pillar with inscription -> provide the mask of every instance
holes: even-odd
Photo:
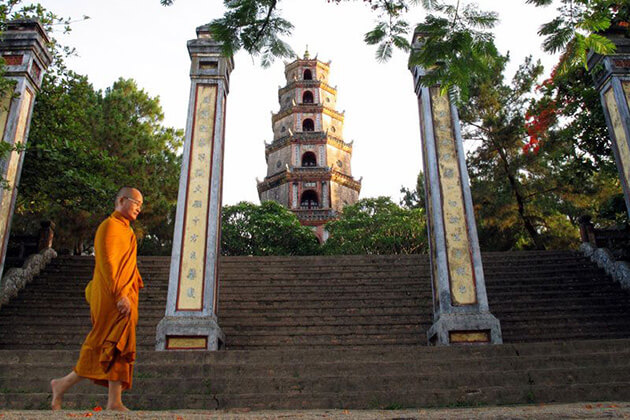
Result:
[[[0,53],[6,66],[4,76],[10,83],[10,87],[4,92],[0,91],[0,131],[2,141],[12,146],[24,145],[27,140],[35,97],[41,86],[43,75],[53,59],[47,48],[48,38],[40,23],[35,20],[16,20],[7,23],[4,31],[0,36]],[[3,270],[7,244],[24,154],[13,150],[3,160],[0,165],[2,176],[8,183],[8,188],[0,188],[0,273]]]
[[[429,344],[438,345],[485,343],[502,344],[500,323],[489,311],[472,202],[457,110],[447,94],[442,93],[440,86],[425,87],[421,82],[426,72],[422,67],[410,65],[419,104],[426,200],[434,310],[434,323],[427,333]],[[415,33],[413,47],[415,51],[423,46],[422,34]]]
[[[624,193],[627,210],[630,216],[630,41],[628,29],[624,27],[613,26],[604,34],[617,46],[614,54],[606,56],[590,53],[588,61],[588,65],[594,80],[595,86],[599,93],[611,139],[611,143]]]
[[[197,29],[197,39],[188,41],[188,48],[191,59],[191,87],[177,209],[165,316],[157,327],[157,350],[218,350],[226,340],[217,320],[218,290],[218,262],[220,251],[220,226],[226,98],[229,90],[229,76],[234,66],[233,59],[222,56],[221,45],[212,39],[207,26],[202,26]]]

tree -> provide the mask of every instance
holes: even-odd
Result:
[[[79,252],[83,244],[91,234],[91,228],[111,205],[111,193],[114,188],[111,174],[103,176],[113,163],[109,156],[103,152],[98,143],[98,122],[100,118],[99,94],[94,90],[85,77],[69,72],[64,78],[51,73],[46,75],[34,110],[29,140],[23,167],[13,226],[13,231],[32,232],[36,230],[40,220],[47,219],[55,221],[57,225],[57,245]]]
[[[537,88],[544,96],[534,102],[527,116],[528,143],[523,150],[538,152],[544,142],[545,160],[549,160],[545,171],[555,174],[555,178],[562,187],[563,195],[559,208],[575,224],[580,214],[590,214],[597,224],[606,224],[613,220],[618,223],[627,223],[628,219],[609,144],[609,137],[598,94],[593,87],[591,78],[587,71],[587,54],[592,52],[604,55],[614,52],[615,47],[605,34],[611,29],[624,31],[630,37],[630,4],[626,1],[600,0],[559,0],[558,16],[541,27],[539,34],[546,37],[542,48],[549,53],[562,52],[560,58],[550,77]],[[527,0],[534,5],[541,7],[552,5],[552,0]]]
[[[182,131],[161,126],[162,113],[159,101],[137,88],[135,82],[121,79],[104,93],[95,91],[86,78],[69,71],[46,74],[34,111],[12,230],[19,232],[33,232],[41,219],[50,219],[57,223],[55,245],[58,249],[67,248],[78,254],[90,246],[94,231],[102,219],[111,212],[115,195],[120,186],[137,186],[145,195],[145,208],[141,217],[136,223],[141,253],[168,254],[170,250],[181,160],[176,151],[181,145]]]
[[[426,222],[423,209],[419,208],[411,209],[402,208],[394,203],[387,197],[361,199],[355,204],[345,207],[339,219],[328,223],[326,227],[330,235],[324,246],[324,253],[329,254],[410,254],[427,252],[427,241]]]
[[[583,214],[601,214],[605,204],[619,191],[617,178],[610,155],[607,136],[597,94],[591,85],[588,75],[583,68],[575,67],[564,76],[557,76],[559,85],[554,85],[548,80],[537,86],[537,82],[543,70],[539,63],[534,63],[530,58],[519,68],[510,85],[503,82],[504,64],[496,68],[494,78],[479,80],[468,104],[462,107],[460,113],[465,139],[477,141],[479,146],[467,156],[481,247],[488,250],[563,248],[575,246],[578,242],[578,217]]]
[[[543,46],[544,51],[552,53],[562,52],[557,68],[560,74],[569,72],[572,67],[581,64],[586,68],[587,64],[587,55],[589,51],[604,55],[614,52],[615,48],[614,44],[601,34],[612,26],[623,23],[627,24],[630,17],[630,6],[627,1],[601,0],[559,0],[558,16],[540,28],[539,35],[546,37]],[[527,0],[527,2],[541,8],[553,4],[553,0]]]
[[[295,215],[289,210],[274,201],[265,201],[259,206],[246,202],[242,202],[232,206],[224,206],[222,210],[222,225],[221,239],[223,255],[252,255],[256,256],[269,255],[314,255],[319,253],[319,242],[310,228],[301,225]]]
[[[593,86],[591,76],[583,66],[574,66],[564,73],[555,73],[537,88],[543,95],[533,103],[529,114],[533,122],[544,112],[552,114],[549,127],[542,134],[539,144],[549,162],[548,166],[553,175],[563,187],[562,212],[568,216],[573,223],[577,224],[579,216],[586,214],[592,216],[594,223],[602,225],[628,222],[618,174],[611,149],[610,140],[598,92]]]
[[[538,249],[543,249],[544,245],[539,233],[540,217],[533,212],[529,205],[532,196],[530,188],[535,178],[529,176],[525,168],[527,164],[527,157],[521,153],[524,135],[525,112],[529,103],[531,90],[543,70],[539,63],[533,63],[530,58],[521,66],[514,77],[511,85],[504,84],[502,75],[507,58],[495,67],[495,75],[489,78],[481,79],[474,90],[469,103],[462,107],[461,118],[466,138],[471,138],[479,141],[479,147],[468,155],[472,194],[477,210],[480,214],[480,232],[494,219],[495,223],[491,230],[502,231],[506,224],[511,225],[517,222],[529,238],[525,242]]]
[[[401,187],[400,191],[403,195],[399,203],[401,207],[408,209],[425,208],[425,180],[424,173],[421,171],[418,175],[415,190],[410,190],[405,187]]]
[[[136,233],[139,239],[139,253],[170,254],[181,166],[181,156],[177,153],[183,144],[183,131],[161,125],[164,117],[158,98],[154,98],[138,87],[135,81],[121,78],[105,91],[102,100],[102,123],[99,132],[99,143],[107,155],[113,158],[115,163],[113,168],[117,187],[125,185],[138,187],[143,193],[145,204],[142,215],[136,223]]]

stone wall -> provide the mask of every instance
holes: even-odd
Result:
[[[327,145],[327,165],[331,167],[335,170],[351,176],[351,154],[347,152],[330,145]]]
[[[291,147],[284,147],[269,154],[268,158],[267,173],[267,177],[272,175],[286,170],[286,165],[293,166],[291,159],[292,156],[291,151]]]
[[[334,136],[339,138],[343,138],[343,122],[326,114],[322,114],[322,124],[321,131],[327,131]]]
[[[352,189],[344,186],[335,182],[331,182],[331,193],[330,191],[332,203],[330,207],[336,211],[341,212],[344,206],[353,204],[357,202],[359,198],[359,193]]]
[[[262,193],[260,198],[261,202],[268,201],[274,201],[286,207],[290,208],[289,184],[285,183],[266,191]]]

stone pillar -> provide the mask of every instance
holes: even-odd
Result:
[[[0,132],[2,141],[12,145],[25,145],[27,140],[35,97],[41,86],[43,75],[53,59],[46,46],[49,40],[41,24],[35,20],[16,20],[7,23],[5,31],[0,34],[0,54],[4,60],[5,66],[4,77],[12,82],[8,91],[0,92]],[[24,154],[13,151],[0,162],[1,177],[8,182],[8,189],[0,188],[0,274],[3,270],[7,245],[23,160]]]
[[[222,57],[221,45],[212,39],[207,26],[202,26],[197,29],[197,39],[188,41],[188,48],[191,59],[191,89],[179,189],[167,301],[165,316],[157,327],[157,350],[218,350],[225,343],[225,336],[218,324],[217,314],[219,283],[220,227],[226,98],[229,90],[229,77],[234,65],[233,59]]]
[[[482,343],[502,344],[500,323],[489,311],[472,202],[457,110],[447,95],[440,92],[441,86],[424,87],[421,80],[427,71],[418,66],[410,66],[419,105],[426,200],[434,310],[434,323],[427,333],[430,345],[441,345]],[[413,47],[415,51],[422,47],[422,35],[415,33]]]
[[[630,216],[630,110],[629,106],[630,100],[630,39],[625,36],[627,29],[614,27],[602,35],[607,36],[617,46],[615,54],[606,56],[590,53],[588,60],[588,67],[593,77],[596,89],[599,91],[604,113],[611,139],[611,143],[624,193],[628,213]]]

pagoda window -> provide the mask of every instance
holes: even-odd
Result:
[[[319,202],[317,193],[313,190],[307,190],[302,193],[300,204],[300,209],[315,209],[319,208]]]
[[[314,123],[312,119],[305,119],[302,124],[302,131],[306,131],[304,132],[310,131],[314,131]]]
[[[315,153],[311,152],[307,152],[303,154],[302,159],[302,167],[313,167],[317,166],[316,157]]]
[[[304,80],[313,80],[312,73],[310,69],[306,69],[304,72],[303,77]]]
[[[302,102],[305,104],[312,104],[314,103],[314,99],[313,94],[311,91],[305,91],[302,98]]]

